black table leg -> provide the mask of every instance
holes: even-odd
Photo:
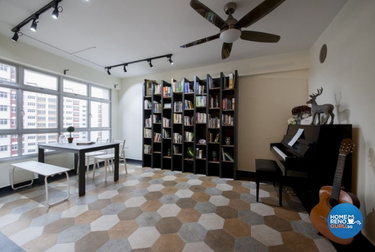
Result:
[[[115,151],[114,155],[115,159],[114,177],[114,181],[118,181],[119,179],[119,145],[116,145],[115,147]]]
[[[79,151],[79,175],[78,179],[79,189],[79,196],[81,196],[85,195],[85,178],[86,174],[85,167],[85,151]]]
[[[38,162],[42,162],[43,163],[45,162],[44,158],[44,154],[45,150],[42,148],[38,148]],[[44,182],[44,178],[46,178],[42,175],[38,175],[38,184],[43,184]]]

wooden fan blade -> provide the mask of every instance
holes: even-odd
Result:
[[[268,14],[276,8],[286,0],[266,0],[260,4],[243,17],[242,19],[237,22],[236,26],[238,26],[242,28],[247,27],[255,23]]]
[[[231,52],[233,43],[223,43],[221,57],[222,55],[222,59],[225,59],[229,57]]]
[[[220,37],[220,33],[217,34],[206,38],[200,39],[199,40],[183,45],[179,47],[183,48],[186,48],[197,45],[213,40],[214,40]]]
[[[275,43],[279,41],[281,36],[272,34],[262,32],[250,31],[242,31],[241,35],[241,39],[256,42],[260,42]]]
[[[191,0],[190,5],[194,10],[198,12],[201,16],[211,23],[213,24],[220,29],[226,24],[224,20],[214,12],[206,6],[197,0]]]

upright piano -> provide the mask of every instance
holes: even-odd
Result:
[[[292,186],[306,208],[309,212],[319,201],[319,189],[323,186],[328,185],[332,185],[334,178],[341,142],[345,138],[352,138],[352,125],[346,124],[344,125],[289,125],[286,133],[280,143],[271,143],[271,150],[274,155],[276,160],[284,175],[284,184]],[[342,188],[346,191],[351,191],[352,167],[352,162],[351,155],[346,156],[344,172],[342,182]],[[289,144],[300,128],[302,133],[292,146]]]

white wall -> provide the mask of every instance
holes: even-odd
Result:
[[[300,105],[301,99],[305,100],[307,96],[307,73],[299,74],[297,78],[294,73],[290,74],[287,72],[298,70],[305,70],[309,68],[309,63],[308,52],[296,52],[291,53],[225,63],[203,67],[170,72],[153,75],[124,79],[122,83],[122,88],[119,94],[119,103],[120,125],[122,125],[121,134],[127,141],[126,145],[130,147],[126,151],[126,156],[133,159],[142,160],[142,136],[143,132],[142,111],[142,85],[145,79],[155,80],[159,82],[162,80],[169,82],[173,78],[181,81],[183,77],[193,81],[195,75],[204,80],[208,74],[215,78],[220,76],[220,72],[226,74],[238,70],[239,76],[252,76],[263,75],[262,79],[268,78],[267,87],[275,80],[281,80],[279,85],[283,85],[285,89],[295,94],[295,106]],[[289,86],[284,82],[287,78],[300,80],[299,83],[305,87],[297,90],[290,85]],[[293,107],[288,108],[286,118],[280,122],[283,133],[280,133],[280,138],[286,131],[286,121],[290,116],[289,112]],[[244,166],[237,168],[243,170],[254,170],[252,166],[245,162],[240,162]],[[268,112],[270,120],[275,114],[278,118],[281,107],[276,110]],[[250,115],[246,115],[246,108],[240,108],[240,114],[242,110],[245,116],[254,116],[254,122],[261,114]],[[245,102],[241,98],[247,99],[247,94],[240,91],[240,103]],[[240,90],[242,85],[249,85],[246,80],[244,83],[240,77]],[[266,96],[266,100],[271,101],[273,93]],[[269,146],[263,150],[263,157],[265,152],[269,152]],[[251,101],[243,103],[247,106],[251,106]],[[283,73],[270,76],[266,76],[270,73]],[[239,159],[246,158],[245,156],[240,156]],[[240,137],[242,132],[239,132]]]
[[[13,62],[50,72],[62,75],[65,68],[66,69],[71,69],[67,72],[67,76],[76,79],[107,87],[112,88],[112,116],[113,138],[122,138],[119,134],[118,105],[118,91],[113,89],[114,85],[121,83],[121,79],[108,75],[104,70],[101,72],[60,57],[51,54],[46,52],[19,42],[15,43],[8,37],[0,35],[0,59]],[[52,155],[46,158],[49,163],[69,168],[73,166],[73,155],[63,156],[65,155]],[[14,160],[10,162],[0,162],[0,188],[10,185],[8,173],[11,168],[11,164],[15,162]],[[30,176],[24,172],[20,174],[21,178],[27,178]],[[27,161],[23,159],[22,161]]]
[[[312,47],[310,51],[309,93],[316,92],[317,88],[324,87],[323,94],[317,98],[317,104],[328,103],[335,104],[335,94],[337,99],[341,92],[341,106],[335,109],[335,123],[351,123],[353,127],[353,140],[356,145],[353,155],[353,179],[354,191],[361,203],[360,209],[364,219],[363,233],[375,244],[375,132],[374,128],[375,122],[374,110],[375,106],[375,86],[374,81],[375,59],[375,0],[350,0]],[[328,50],[327,59],[322,65],[319,61],[319,54],[322,44],[327,44]]]

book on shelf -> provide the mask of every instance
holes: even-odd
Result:
[[[220,133],[217,133],[215,138],[214,143],[218,143],[219,141],[219,139]]]
[[[148,82],[146,82],[146,96],[151,96],[152,94],[152,83]]]
[[[175,101],[173,107],[174,112],[182,112],[182,101]]]
[[[171,82],[173,92],[182,92],[182,83],[179,81],[174,80],[176,79],[172,79]]]
[[[75,145],[90,145],[95,143],[96,142],[88,141],[80,141],[75,143],[77,144]]]
[[[197,94],[202,94],[206,93],[205,86],[206,85],[201,85],[198,83],[197,87],[198,87],[196,95]]]
[[[169,97],[171,97],[172,90],[171,87],[167,86],[165,87],[163,87],[163,96],[164,98]]]
[[[173,118],[173,123],[176,123],[181,124],[182,122],[182,114],[176,114],[175,112],[173,116],[174,120]]]
[[[161,123],[161,119],[160,115],[153,115],[153,123]]]
[[[184,105],[185,109],[193,109],[194,108],[193,103],[189,100],[186,99],[184,102],[185,106]]]
[[[222,117],[222,125],[225,126],[233,126],[234,124],[234,117],[231,115],[223,114]]]
[[[154,94],[161,94],[161,85],[156,83],[154,85]]]
[[[159,102],[155,101],[153,101],[153,112],[156,113],[161,113],[161,104]]]
[[[196,115],[196,122],[199,123],[206,123],[207,119],[206,113],[201,113],[197,112]]]
[[[235,74],[231,73],[229,75],[229,89],[233,89],[234,87],[234,75]]]
[[[163,117],[163,127],[171,127],[170,120],[169,118]]]
[[[219,101],[218,96],[212,97],[210,94],[210,108],[219,108]]]
[[[144,129],[144,138],[151,138],[151,133],[152,133],[151,129]]]
[[[225,157],[229,159],[230,161],[234,162],[234,160],[232,156],[227,152],[224,152]]]
[[[194,133],[193,132],[185,131],[185,141],[189,141],[189,142],[193,141]]]
[[[152,141],[156,142],[160,142],[161,140],[161,134],[156,132],[154,132],[154,140]]]
[[[144,145],[144,153],[147,154],[151,154],[152,153],[152,149],[151,145],[145,144]]]
[[[220,119],[218,117],[212,118],[210,114],[209,113],[209,118],[208,127],[211,128],[220,128]]]
[[[146,127],[150,128],[152,125],[151,115],[150,114],[150,118],[145,119],[145,127]]]
[[[145,98],[144,104],[144,108],[147,109],[151,109],[152,108],[152,104],[151,101],[150,101],[146,99]]]
[[[179,133],[173,133],[173,143],[182,143],[182,135]]]
[[[180,147],[179,146],[173,145],[173,153],[176,154],[180,154]]]
[[[162,138],[170,138],[170,130],[168,129],[163,129],[162,132]]]
[[[197,96],[196,99],[196,106],[199,107],[204,107],[206,106],[206,102],[207,100],[206,96]]]
[[[185,82],[184,87],[184,93],[194,93],[193,84],[189,82]]]
[[[193,125],[193,117],[185,116],[184,117],[184,124],[185,126],[189,126]]]
[[[222,155],[223,161],[227,161],[226,160],[224,152],[224,148],[222,148]]]

